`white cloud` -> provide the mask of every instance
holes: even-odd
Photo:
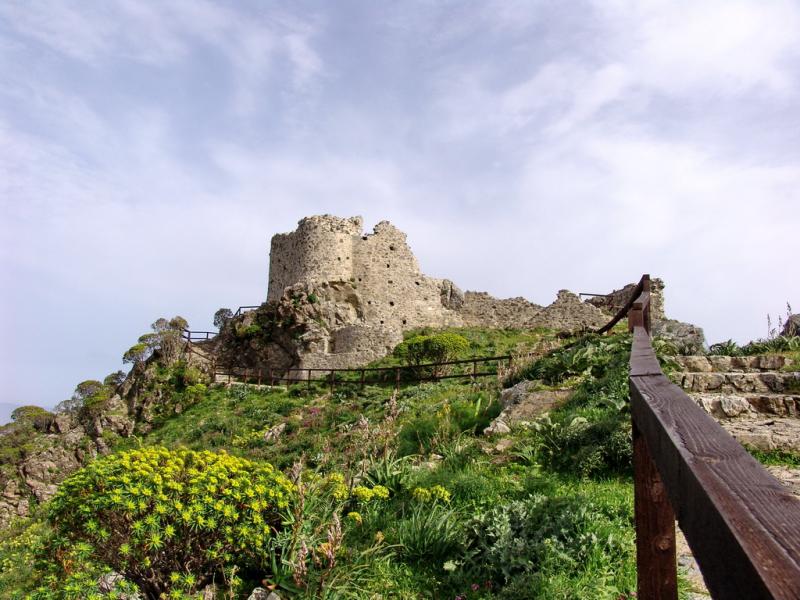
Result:
[[[797,58],[800,50],[796,34],[800,27],[800,7],[791,1],[714,0],[701,2],[665,0],[638,2],[629,0],[611,1],[604,0],[595,4],[606,28],[608,44],[619,60],[627,61],[640,83],[669,95],[683,95],[699,89],[718,94],[736,94],[756,88],[766,88],[772,93],[784,93],[796,86],[790,59]]]

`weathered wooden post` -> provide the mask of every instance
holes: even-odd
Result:
[[[635,503],[635,521],[637,556],[637,587],[638,597],[656,600],[678,600],[676,559],[675,526],[675,516],[663,483],[646,444],[635,422],[633,422],[634,499]]]
[[[332,395],[335,389],[335,371],[333,368],[330,372],[330,392]]]
[[[398,392],[400,388],[400,368],[396,366],[395,373],[395,388]]]
[[[307,371],[307,392],[310,396],[311,390],[311,371],[310,367]]]
[[[365,369],[362,368],[360,374],[360,388],[363,392],[365,385]]]

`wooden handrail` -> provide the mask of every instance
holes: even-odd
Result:
[[[607,332],[622,319],[627,317],[630,310],[635,302],[643,291],[650,291],[650,276],[646,274],[642,276],[642,277],[636,287],[633,291],[629,300],[615,315],[607,324],[597,330],[596,333],[602,334]]]
[[[660,368],[650,337],[649,277],[644,275],[627,305],[629,326],[633,333],[629,376],[634,453],[635,516],[637,544],[638,597],[650,599],[677,599],[674,522],[676,515],[713,599],[800,599],[800,502],[759,464],[745,449],[679,387],[669,381]],[[606,332],[621,319],[619,312],[610,323],[597,331]]]

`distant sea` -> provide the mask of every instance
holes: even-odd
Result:
[[[3,425],[11,421],[11,415],[12,411],[22,405],[10,403],[0,402],[0,425]]]

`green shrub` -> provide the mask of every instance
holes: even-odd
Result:
[[[423,414],[412,418],[403,425],[398,434],[397,441],[398,455],[403,456],[418,454],[427,454],[431,451],[433,442],[436,435],[439,430],[439,418],[434,414]]]
[[[410,364],[415,366],[425,363],[432,363],[448,361],[468,351],[470,347],[469,341],[461,335],[449,332],[444,332],[439,334],[427,335],[419,335],[412,337],[398,345],[394,351],[394,355]]]
[[[13,410],[10,416],[12,421],[22,423],[31,424],[36,429],[40,431],[45,431],[53,421],[54,415],[49,411],[37,406],[30,406],[19,407]]]
[[[579,376],[603,377],[607,370],[615,368],[622,364],[627,364],[631,341],[631,334],[624,333],[606,336],[594,334],[583,336],[571,344],[551,352],[520,371],[504,383],[506,387],[524,380],[541,380],[548,385],[556,385],[572,377]]]
[[[470,561],[483,567],[487,577],[508,582],[522,574],[553,571],[570,574],[589,568],[598,556],[611,563],[619,562],[632,553],[632,536],[628,522],[630,514],[609,514],[587,498],[579,496],[550,498],[543,495],[535,494],[526,499],[509,502],[477,516],[468,524],[469,548],[468,555]]]
[[[462,547],[463,531],[463,524],[457,512],[437,503],[420,502],[416,504],[410,513],[396,523],[392,533],[396,541],[401,547],[401,555],[411,561],[418,562],[428,561],[439,567],[449,558],[459,552]]]
[[[267,568],[269,539],[282,525],[294,491],[292,483],[267,463],[262,464],[220,453],[146,447],[99,459],[67,479],[51,502],[49,517],[54,527],[67,539],[90,544],[95,557],[140,586],[152,598],[177,587],[192,593],[218,575],[225,564],[233,563],[245,567]]]

